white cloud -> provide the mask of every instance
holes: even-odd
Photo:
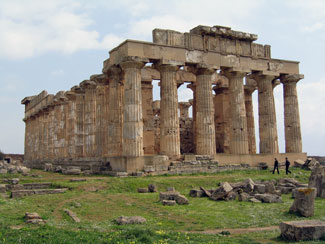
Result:
[[[23,1],[15,0],[7,1],[5,0],[0,3],[0,44],[1,48],[0,53],[0,58],[4,58],[19,59],[32,57],[50,51],[58,51],[69,54],[80,50],[95,49],[109,49],[117,45],[123,39],[113,34],[109,34],[102,36],[96,31],[91,29],[93,21],[84,11],[83,7],[75,2],[63,0],[53,0],[43,1],[39,0],[33,1]]]

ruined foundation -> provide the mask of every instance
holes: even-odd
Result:
[[[157,29],[153,30],[153,42],[126,40],[111,51],[108,59],[104,61],[102,74],[95,75],[66,91],[61,91],[54,95],[48,94],[45,90],[38,95],[24,98],[21,103],[25,105],[25,161],[30,167],[44,168],[45,162],[64,167],[76,166],[93,173],[124,172],[128,173],[145,172],[169,172],[176,165],[180,167],[199,162],[205,165],[201,171],[213,171],[216,165],[221,167],[233,164],[257,166],[261,161],[271,165],[276,157],[283,162],[286,156],[292,161],[297,159],[306,160],[306,153],[302,153],[302,144],[296,84],[304,76],[299,73],[299,62],[275,59],[271,58],[271,46],[255,43],[257,35],[235,31],[227,27],[216,26],[212,27],[197,26],[188,33]],[[281,81],[284,88],[285,153],[279,154],[276,118],[273,90]],[[193,99],[188,102],[178,102],[177,88],[184,83],[193,91]],[[152,80],[159,80],[161,101],[153,101]],[[259,121],[260,154],[256,153],[254,119]],[[254,91],[258,92],[258,117],[254,118],[252,96]],[[189,107],[192,107],[193,117],[189,116]]]

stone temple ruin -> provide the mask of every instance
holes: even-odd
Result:
[[[170,166],[203,159],[224,165],[245,163],[254,166],[261,162],[272,164],[275,156],[282,162],[286,156],[291,160],[299,159],[306,160],[306,154],[302,152],[302,143],[296,83],[304,77],[299,72],[299,62],[275,59],[271,58],[271,46],[255,43],[257,35],[232,30],[228,27],[216,26],[197,26],[188,33],[158,29],[153,30],[153,42],[126,40],[111,51],[108,59],[104,61],[102,74],[93,75],[68,91],[61,91],[54,95],[48,94],[45,90],[38,95],[24,98],[21,103],[25,105],[25,162],[31,167],[42,168],[46,162],[63,167],[74,166],[97,173],[102,171],[135,173],[149,170],[158,172],[168,170]],[[279,153],[275,107],[273,90],[279,84],[283,85],[284,99],[285,153]],[[256,154],[256,144],[252,98],[252,94],[256,89],[258,93],[258,112],[260,152]],[[188,102],[178,102],[177,88],[184,83],[193,91],[193,99]],[[159,80],[161,101],[153,101],[153,80]],[[189,117],[188,109],[192,105],[193,117]]]

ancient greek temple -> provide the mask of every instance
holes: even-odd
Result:
[[[104,171],[135,173],[149,169],[153,171],[165,171],[173,165],[194,161],[198,158],[216,161],[219,165],[236,164],[248,164],[253,166],[262,162],[272,164],[275,156],[282,161],[286,156],[291,160],[299,159],[306,160],[306,153],[302,153],[302,142],[296,84],[304,76],[299,73],[299,62],[271,58],[271,46],[255,43],[257,35],[232,30],[231,28],[219,26],[197,26],[188,33],[158,29],[153,30],[153,42],[127,40],[109,52],[109,58],[104,61],[102,74],[95,75],[66,91],[60,91],[54,95],[48,94],[45,90],[38,95],[24,98],[21,103],[25,105],[25,161],[32,167],[42,168],[45,163],[64,166],[78,166],[96,173]],[[276,113],[273,90],[278,84],[283,86],[284,107],[285,153],[279,153]],[[178,87],[184,84],[193,91],[193,98],[187,102],[178,102]],[[159,80],[160,92],[160,100],[153,101],[153,80]],[[258,118],[254,118],[252,96],[256,90],[258,95]],[[259,153],[256,152],[255,119],[258,119]],[[191,106],[193,116],[189,116]]]

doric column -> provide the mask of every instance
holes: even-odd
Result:
[[[112,66],[108,69],[107,74],[109,81],[109,85],[107,97],[108,101],[107,118],[107,156],[122,156],[122,141],[123,135],[122,137],[123,115],[123,95],[122,76],[122,72],[120,68],[115,66]]]
[[[275,106],[273,92],[273,81],[276,74],[272,75],[273,74],[267,74],[263,73],[257,73],[252,75],[252,78],[256,80],[258,88],[258,103],[259,125],[260,151],[260,153],[269,153],[274,154],[279,152],[278,147],[278,143],[277,128],[276,119]]]
[[[212,76],[215,72],[215,69],[202,68],[198,68],[196,72],[196,78],[197,76],[196,85],[196,141],[196,154],[203,155],[212,155],[216,154],[215,132],[214,113],[214,107],[212,93]]]
[[[127,61],[120,64],[120,65],[124,72],[124,101],[123,108],[124,106],[123,137],[123,147],[122,145],[123,156],[144,156],[143,143],[143,129],[142,106],[141,81],[141,69],[144,65],[144,62],[132,61]]]
[[[42,160],[47,159],[48,157],[48,128],[49,122],[48,124],[49,119],[49,115],[48,108],[46,108],[44,109],[43,118],[43,138],[42,142],[43,146],[43,151]]]
[[[161,99],[160,106],[160,154],[166,155],[173,158],[176,158],[180,156],[180,133],[179,129],[178,106],[177,86],[176,75],[177,70],[178,72],[179,66],[167,64],[163,64],[158,67],[161,75],[160,90],[160,95]]]
[[[81,81],[80,86],[84,89],[85,93],[85,97],[84,124],[84,156],[87,157],[92,157],[96,156],[95,142],[96,122],[96,84],[94,81],[86,80],[82,82]]]
[[[54,109],[54,105],[53,101],[50,105],[49,103],[48,111],[49,109],[48,124],[48,143],[47,141],[48,147],[48,153],[47,158],[49,159],[53,159],[54,157],[54,130],[55,122],[54,124],[55,118]]]
[[[247,74],[244,72],[226,70],[222,73],[228,78],[229,82],[229,90],[230,112],[230,143],[229,148],[231,154],[248,154],[248,144],[247,125],[245,104],[243,78]]]
[[[65,94],[68,99],[67,123],[67,137],[66,135],[67,143],[67,157],[72,158],[76,157],[76,136],[77,118],[76,99],[76,95],[73,91],[69,91]]]
[[[187,88],[191,89],[193,93],[193,99],[192,99],[189,101],[192,107],[192,115],[193,121],[192,125],[193,131],[193,146],[195,150],[195,154],[196,152],[196,113],[196,87],[195,83],[189,83],[191,84],[187,85]]]
[[[255,129],[254,116],[253,107],[252,94],[256,89],[256,85],[247,84],[244,86],[245,100],[245,104],[247,123],[248,143],[249,150],[249,154],[256,154],[256,146]],[[246,82],[249,78],[246,77]]]
[[[84,126],[85,108],[85,91],[79,86],[75,86],[71,88],[71,91],[75,93],[76,99],[76,124],[75,139],[76,137],[75,146],[75,154],[77,158],[81,158],[84,157],[84,147],[85,149],[84,140],[84,130],[85,124]]]
[[[302,75],[297,74],[293,75],[284,75],[279,78],[283,84],[284,98],[284,113],[285,135],[285,148],[287,153],[298,153],[302,152],[302,141],[300,123],[299,107],[298,102],[297,92],[296,85],[299,80],[305,77]]]
[[[141,86],[142,90],[142,100],[143,122],[143,132],[144,142],[143,140],[144,146],[143,144],[144,150],[144,154],[155,154],[155,137],[154,122],[153,105],[152,107],[153,99],[153,93],[152,88],[153,90],[152,79],[149,77],[142,77],[142,82]]]

